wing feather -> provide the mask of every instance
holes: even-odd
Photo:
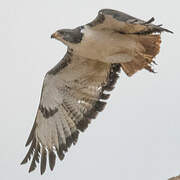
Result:
[[[30,141],[31,145],[24,159],[21,163],[22,164],[24,164],[28,162],[28,160],[30,160],[32,155],[33,155],[34,150],[36,145],[36,140],[35,137],[32,141],[31,143]]]
[[[55,153],[54,153],[52,149],[50,152],[49,150],[49,165],[51,170],[53,170],[55,165],[56,157]]]
[[[42,175],[44,173],[46,169],[47,157],[47,152],[45,148],[43,147],[42,146],[41,158],[40,171]]]
[[[165,31],[166,32],[173,33],[173,32],[167,29],[160,27],[163,25],[155,25],[151,23],[155,20],[154,17],[153,17],[147,21],[142,20],[129,15],[122,12],[110,9],[103,9],[98,12],[98,16],[91,22],[87,24],[87,25],[93,29],[100,30],[108,29],[109,30],[117,31],[124,34],[148,34],[156,32],[161,32]]]
[[[34,138],[34,133],[36,126],[36,122],[34,122],[32,129],[26,143],[25,146],[28,146]]]
[[[33,171],[36,167],[36,162],[39,163],[39,159],[40,147],[39,143],[37,143],[34,154],[31,164],[29,170],[29,172]]]
[[[72,54],[68,52],[63,59],[63,63],[58,63],[52,70],[48,72],[44,80],[40,104],[34,124],[26,145],[32,144],[27,154],[22,163],[23,164],[30,160],[33,154],[33,157],[29,171],[30,172],[36,168],[36,165],[39,161],[39,156],[41,153],[41,166],[40,170],[42,175],[46,171],[47,151],[48,151],[50,169],[54,170],[56,153],[60,160],[64,159],[64,154],[72,144],[76,144],[78,137],[80,131],[84,131],[93,118],[96,118],[97,114],[103,110],[106,104],[104,100],[109,98],[109,94],[104,93],[105,90],[112,90],[117,79],[120,68],[120,64],[107,64],[93,60],[85,59]],[[78,70],[82,68],[82,72]],[[57,150],[55,154],[54,150]]]
[[[32,157],[32,161],[29,169],[29,173],[34,170],[39,162],[39,158],[41,155],[40,170],[41,174],[45,173],[48,155],[50,169],[53,170],[55,165],[56,155],[62,160],[64,159],[65,153],[72,144],[76,144],[80,132],[83,132],[88,126],[92,119],[96,118],[97,114],[105,108],[106,102],[110,95],[110,94],[104,91],[112,91],[119,76],[121,66],[128,75],[132,75],[138,70],[144,68],[150,71],[153,71],[150,65],[154,56],[159,52],[160,35],[145,35],[157,32],[161,32],[163,31],[172,33],[173,32],[161,27],[161,25],[153,25],[154,18],[144,21],[121,12],[109,9],[104,9],[99,11],[98,15],[95,20],[86,25],[95,30],[106,30],[113,31],[124,34],[135,34],[145,49],[145,54],[137,53],[137,57],[131,62],[127,62],[119,64],[114,64],[106,63],[78,56],[72,53],[74,51],[69,49],[63,59],[52,69],[45,75],[41,96],[40,103],[33,127],[26,143],[26,146],[31,145],[24,159],[21,164],[26,164]],[[129,37],[135,35],[128,35]]]
[[[45,77],[43,85],[40,103],[36,118],[31,132],[26,145],[31,144],[30,148],[22,163],[23,164],[30,160],[33,154],[33,158],[30,167],[29,172],[33,171],[36,167],[36,165],[39,161],[39,156],[41,153],[41,163],[40,171],[42,175],[46,169],[47,154],[48,152],[50,170],[53,170],[55,165],[56,153],[60,160],[64,159],[64,154],[72,144],[76,144],[78,137],[80,131],[84,131],[93,118],[96,118],[97,114],[103,110],[106,104],[105,100],[109,98],[109,94],[104,93],[105,90],[112,90],[117,79],[120,68],[120,64],[107,64],[100,62],[79,57],[68,51],[61,63],[58,63],[53,69],[49,71]]]

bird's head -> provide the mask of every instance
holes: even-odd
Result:
[[[64,29],[58,30],[50,36],[52,37],[50,38],[54,38],[64,43],[64,44],[69,46],[71,44],[75,44],[80,43],[83,37],[83,34],[81,30],[84,28],[82,26],[74,29]]]

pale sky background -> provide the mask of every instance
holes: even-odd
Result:
[[[180,34],[180,13],[179,9],[180,5],[178,0],[164,1],[166,0],[153,0],[149,1],[141,0],[104,0],[91,1],[79,0],[55,0],[51,1],[39,0],[32,0],[28,1],[22,0],[0,0],[0,65],[1,69],[0,74],[1,89],[0,98],[1,119],[0,132],[0,180],[18,179],[33,180],[71,180],[69,179],[88,180],[162,180],[180,174],[180,54]],[[21,166],[20,163],[24,157],[28,149],[24,146],[33,124],[39,102],[40,94],[44,75],[51,68],[64,56],[66,49],[64,45],[57,41],[50,39],[50,35],[58,29],[65,28],[73,28],[80,25],[85,24],[94,19],[97,14],[98,10],[103,8],[110,8],[122,11],[139,18],[147,20],[154,16],[157,24],[162,24],[174,32],[175,34],[162,33],[162,40],[161,51],[156,60],[158,64],[155,68],[158,74],[152,74],[144,70],[129,78],[123,73],[121,73],[119,80],[105,109],[91,124],[85,132],[79,136],[79,140],[76,146],[72,146],[65,158],[63,162],[57,161],[54,171],[52,173],[47,166],[47,171],[42,177],[38,168],[30,174],[28,172],[29,164]]]

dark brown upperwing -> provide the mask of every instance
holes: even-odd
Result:
[[[122,12],[110,9],[103,9],[98,12],[98,16],[91,22],[87,24],[87,25],[93,29],[100,30],[106,29],[109,30],[117,31],[124,34],[149,34],[157,32],[159,33],[164,31],[166,32],[173,33],[173,32],[167,29],[160,27],[163,25],[155,25],[151,23],[155,20],[153,17],[147,21],[142,20],[129,15]]]

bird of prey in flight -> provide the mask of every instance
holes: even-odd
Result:
[[[106,104],[106,101],[110,96],[108,92],[112,90],[119,76],[120,68],[130,77],[139,70],[145,69],[153,73],[152,63],[155,63],[154,58],[159,52],[161,40],[160,35],[161,32],[172,32],[162,27],[162,25],[153,25],[154,18],[144,21],[119,11],[108,9],[103,9],[98,12],[97,17],[91,22],[85,25],[72,29],[62,29],[55,32],[51,37],[63,42],[67,47],[67,52],[61,61],[45,75],[41,95],[40,102],[34,124],[26,144],[26,146],[30,145],[29,151],[22,162],[22,165],[32,159],[29,172],[34,170],[40,160],[40,171],[42,175],[45,171],[48,158],[50,168],[52,171],[55,165],[56,155],[62,161],[65,153],[72,144],[76,144],[80,132],[83,132],[88,126],[92,119],[96,118],[97,114],[103,110]]]

